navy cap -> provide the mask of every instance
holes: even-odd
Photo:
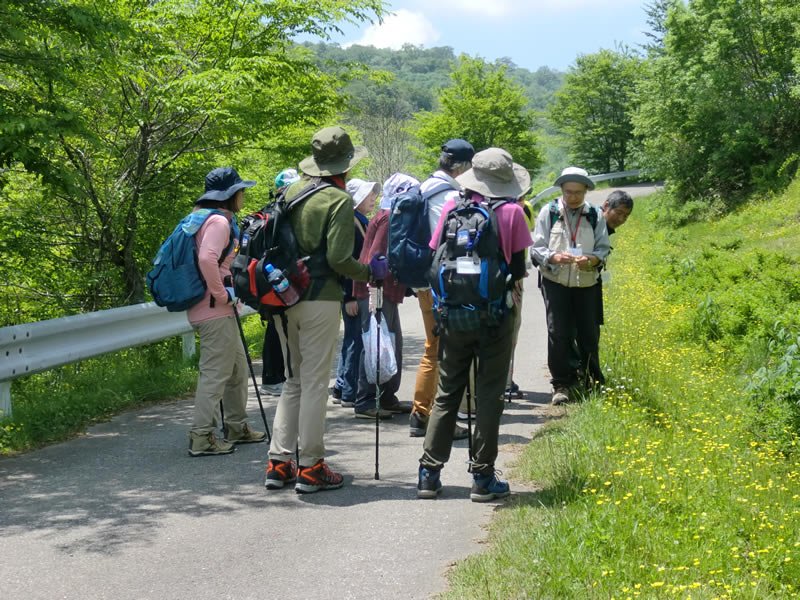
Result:
[[[458,138],[446,142],[441,148],[441,150],[455,160],[461,162],[466,162],[471,161],[475,153],[473,146],[465,140]]]
[[[236,170],[231,167],[219,167],[208,173],[205,178],[205,193],[194,202],[196,203],[205,200],[224,201],[230,198],[240,189],[252,187],[256,185],[256,181],[243,181]]]

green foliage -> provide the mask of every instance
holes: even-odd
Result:
[[[630,167],[629,159],[634,141],[631,115],[636,108],[634,89],[642,71],[640,59],[626,50],[616,51],[602,50],[598,53],[578,56],[575,64],[566,75],[564,86],[556,95],[555,101],[550,110],[550,120],[566,134],[571,154],[576,163],[595,173],[608,173],[614,171],[623,171]]]
[[[463,138],[471,142],[477,151],[492,147],[501,147],[510,152],[514,160],[534,173],[543,162],[534,131],[535,114],[526,107],[528,103],[520,87],[512,82],[507,74],[508,69],[506,65],[489,64],[480,59],[462,55],[451,73],[452,85],[441,92],[439,98],[440,109],[434,112],[423,111],[415,115],[412,130],[423,149],[418,153],[428,169],[432,169],[439,154],[441,145],[450,138]]]
[[[0,166],[23,170],[39,179],[22,183],[35,188],[34,194],[20,194],[20,188],[2,190],[14,203],[4,203],[15,237],[15,250],[40,246],[46,268],[21,270],[6,293],[13,293],[20,310],[4,322],[29,321],[58,312],[88,311],[146,300],[143,276],[159,244],[200,193],[205,172],[260,146],[269,148],[270,169],[296,159],[298,143],[309,144],[307,132],[332,118],[343,104],[339,92],[347,77],[326,74],[315,65],[308,51],[295,47],[291,37],[302,32],[326,37],[340,20],[364,20],[383,11],[380,0],[322,0],[312,3],[297,0],[238,2],[232,5],[203,0],[188,5],[181,0],[146,3],[129,0],[104,0],[98,3],[12,0],[9,10],[0,13],[4,26],[10,22],[13,39],[4,39],[0,59],[0,80],[3,92],[0,117]],[[302,130],[303,140],[274,140]]]
[[[638,89],[640,108],[634,119],[635,133],[643,138],[648,167],[666,176],[675,204],[681,204],[711,197],[719,200],[724,210],[730,210],[750,189],[773,190],[786,186],[798,166],[785,164],[800,144],[800,100],[797,77],[800,60],[800,5],[793,0],[722,0],[715,2],[660,2],[664,28],[663,47],[654,53]]]

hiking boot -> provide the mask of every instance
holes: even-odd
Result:
[[[510,493],[509,482],[497,479],[497,475],[502,473],[498,472],[493,472],[489,475],[482,475],[478,473],[473,473],[473,482],[471,490],[470,497],[473,502],[487,502],[492,500],[507,497]]]
[[[410,415],[409,422],[409,437],[425,437],[428,421],[428,417],[420,413],[416,412]]]
[[[524,397],[524,393],[520,390],[519,385],[512,381],[510,386],[505,390],[505,398],[520,399]]]
[[[214,455],[229,454],[235,451],[235,445],[217,440],[212,432],[205,434],[197,434],[190,431],[190,439],[189,454],[194,457],[199,456]]]
[[[254,443],[264,442],[266,439],[266,433],[251,429],[247,423],[235,426],[231,425],[225,425],[225,441],[233,444]]]
[[[469,438],[469,432],[468,428],[466,428],[456,423],[455,426],[453,436],[453,440],[461,440]]]
[[[335,402],[336,404],[335,400],[341,400],[342,398],[342,390],[335,386],[333,386],[328,389],[329,395],[330,397],[334,398],[334,404]]]
[[[431,499],[435,498],[440,494],[442,487],[440,479],[440,470],[435,470],[420,466],[418,476],[417,497],[421,499]]]
[[[376,417],[376,408],[371,408],[364,411],[359,412],[355,412],[355,417],[363,419],[370,419],[374,420]],[[381,408],[378,412],[378,416],[380,420],[392,419],[392,413]]]
[[[332,472],[324,461],[321,458],[313,467],[299,467],[295,489],[296,493],[312,493],[323,490],[331,490],[343,487],[343,479],[340,474]]]
[[[274,384],[263,384],[260,388],[261,393],[271,396],[280,396],[282,392],[283,383],[278,383]]]
[[[570,392],[568,387],[562,386],[557,386],[554,390],[551,400],[551,405],[561,405],[570,402]]]
[[[296,481],[297,474],[296,463],[292,460],[280,461],[269,459],[266,472],[265,487],[268,489],[279,489],[283,488],[285,484],[289,484]]]
[[[389,406],[382,407],[382,409],[387,411],[393,414],[410,414],[412,411],[412,407],[411,403],[403,403],[399,401]]]
[[[340,403],[342,408],[354,408],[355,401],[351,401],[341,400]]]

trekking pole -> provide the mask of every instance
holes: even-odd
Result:
[[[375,310],[377,326],[377,344],[376,367],[376,406],[375,429],[375,470],[374,479],[379,481],[379,432],[381,388],[380,383],[380,355],[381,353],[380,340],[383,294],[382,288],[383,280],[376,280],[376,297]]]
[[[258,402],[262,418],[266,430],[267,442],[271,444],[271,433],[267,421],[260,393],[259,387],[257,383],[255,374],[241,322],[236,306],[237,302],[233,302],[233,312],[239,330],[240,336],[251,376],[254,386]]]
[[[467,413],[468,435],[468,452],[469,464],[471,465],[473,461],[472,432],[472,407],[473,377],[474,375],[476,378],[477,366],[477,359],[473,356],[473,368],[472,373],[468,374],[467,387]]]
[[[514,372],[514,363],[515,347],[512,347],[512,353],[510,367],[510,372],[509,383],[507,387],[505,393],[508,404],[512,402],[513,391],[512,388],[514,382],[513,378]]]

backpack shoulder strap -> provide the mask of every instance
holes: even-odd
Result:
[[[554,226],[558,219],[560,214],[560,208],[556,200],[553,200],[548,203],[549,207],[550,217],[550,222],[551,228]]]
[[[311,183],[305,187],[295,196],[288,202],[285,199],[285,191],[281,193],[276,201],[283,203],[287,212],[292,210],[296,205],[305,200],[317,192],[329,187],[332,187],[332,184],[328,182],[321,182],[319,183]]]
[[[421,194],[423,200],[427,202],[430,198],[442,192],[450,190],[455,190],[449,182],[441,180],[441,182],[425,192]]]
[[[598,208],[594,205],[589,205],[588,219],[593,229],[597,228],[598,218]]]

